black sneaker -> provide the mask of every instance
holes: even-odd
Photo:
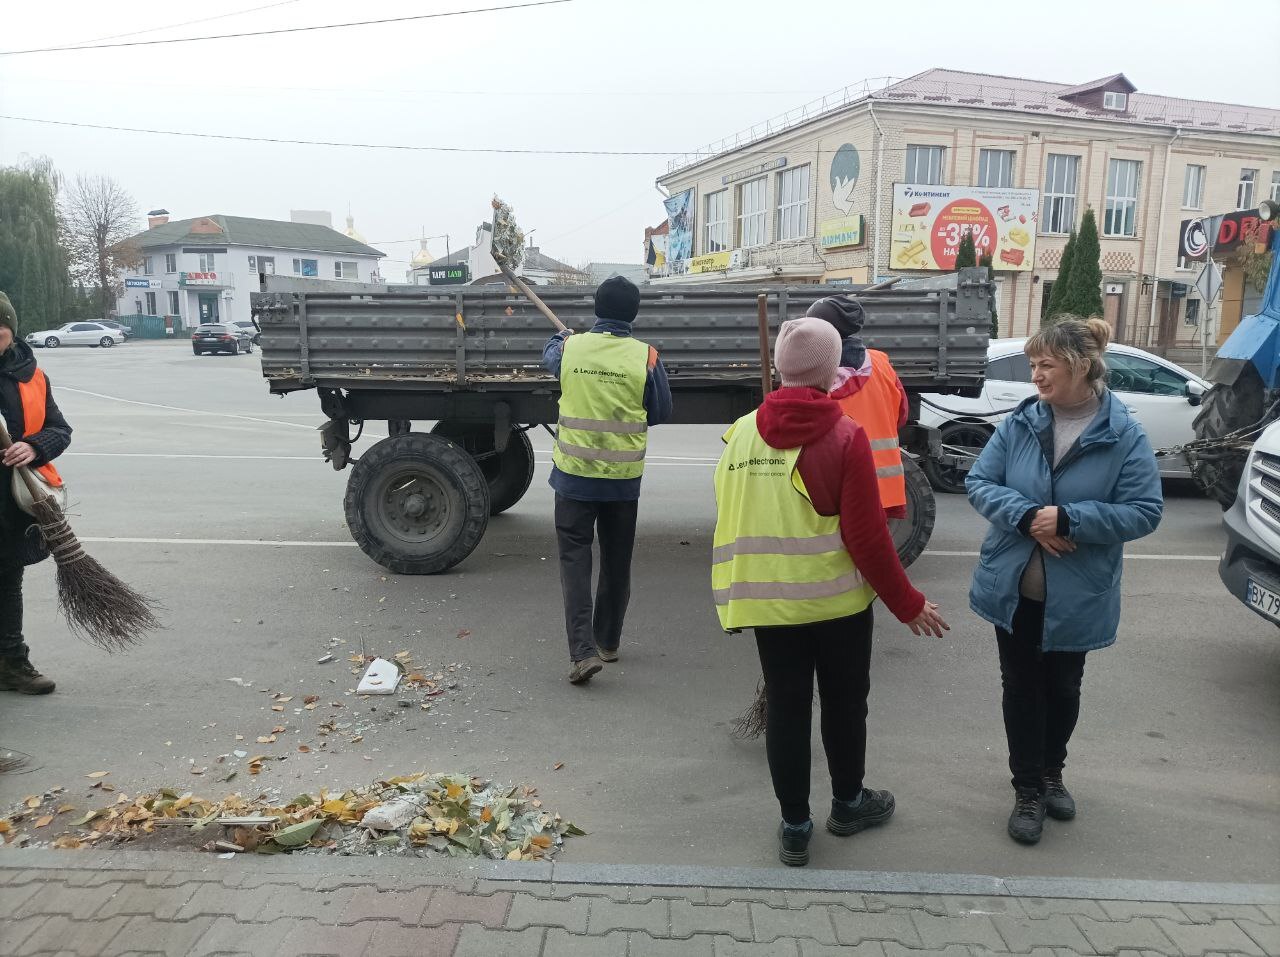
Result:
[[[894,796],[888,790],[875,790],[864,788],[858,801],[842,801],[833,798],[831,813],[826,822],[826,827],[830,832],[839,836],[849,836],[872,826],[884,823],[893,815],[896,806]]]
[[[784,821],[780,824],[778,834],[780,845],[779,857],[782,863],[788,866],[806,866],[809,860],[809,852],[808,847],[813,831],[813,823],[811,819],[800,825],[789,824]]]
[[[1046,772],[1044,779],[1044,801],[1048,816],[1057,820],[1066,821],[1074,819],[1076,815],[1076,806],[1072,796],[1063,783],[1062,771]]]
[[[1016,793],[1015,804],[1008,821],[1008,833],[1015,841],[1025,844],[1036,844],[1041,838],[1046,809],[1044,797],[1034,788],[1017,788]]]
[[[53,692],[56,686],[53,680],[42,675],[30,662],[28,656],[24,653],[19,655],[0,658],[0,690],[13,691],[30,695],[45,695]]]

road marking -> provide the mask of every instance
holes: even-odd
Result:
[[[1166,561],[1209,561],[1216,562],[1220,561],[1220,555],[1170,554],[1150,554],[1125,552],[1124,559]],[[934,550],[926,548],[923,554],[928,556],[945,557],[979,557],[980,551],[960,551]]]
[[[316,431],[316,426],[231,413],[208,411],[129,399],[65,386],[58,386],[59,392],[70,392],[127,404],[189,414],[220,417],[305,429],[309,431]]]
[[[95,452],[65,452],[62,456],[99,457],[150,458],[163,459],[223,459],[246,460],[303,461],[324,462],[319,454],[303,456],[228,454],[162,453]]]
[[[152,538],[130,537],[79,537],[81,543],[111,543],[165,545],[243,546],[306,547],[358,547],[354,541],[316,541],[217,539]]]

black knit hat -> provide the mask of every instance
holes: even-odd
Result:
[[[866,320],[863,308],[856,298],[848,295],[840,295],[817,300],[808,308],[807,316],[823,319],[834,326],[842,338],[858,334]]]
[[[640,292],[637,286],[625,277],[615,274],[599,285],[594,296],[594,306],[596,315],[600,318],[618,320],[630,323],[636,318],[640,303]]]
[[[17,318],[16,311],[6,293],[0,290],[0,326],[6,326],[16,337],[17,333]]]

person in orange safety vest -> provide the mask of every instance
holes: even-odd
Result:
[[[906,518],[906,485],[899,444],[899,429],[906,423],[909,412],[906,393],[885,353],[865,347],[860,335],[865,318],[864,309],[854,296],[842,295],[818,299],[808,310],[806,315],[822,319],[835,327],[842,337],[842,353],[836,381],[830,391],[831,397],[837,401],[846,415],[861,425],[869,438],[876,469],[882,506],[888,518]]]
[[[32,517],[20,509],[12,492],[13,468],[26,465],[40,472],[53,486],[61,485],[61,479],[50,462],[68,447],[72,431],[55,403],[48,379],[38,367],[31,346],[17,337],[17,315],[8,297],[0,291],[0,412],[13,442],[0,456],[0,690],[31,694],[49,694],[56,685],[31,665],[23,635],[22,587],[25,567],[49,557]]]

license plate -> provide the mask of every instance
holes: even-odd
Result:
[[[1280,623],[1280,595],[1265,588],[1251,579],[1247,581],[1246,600],[1247,604],[1262,615]]]

